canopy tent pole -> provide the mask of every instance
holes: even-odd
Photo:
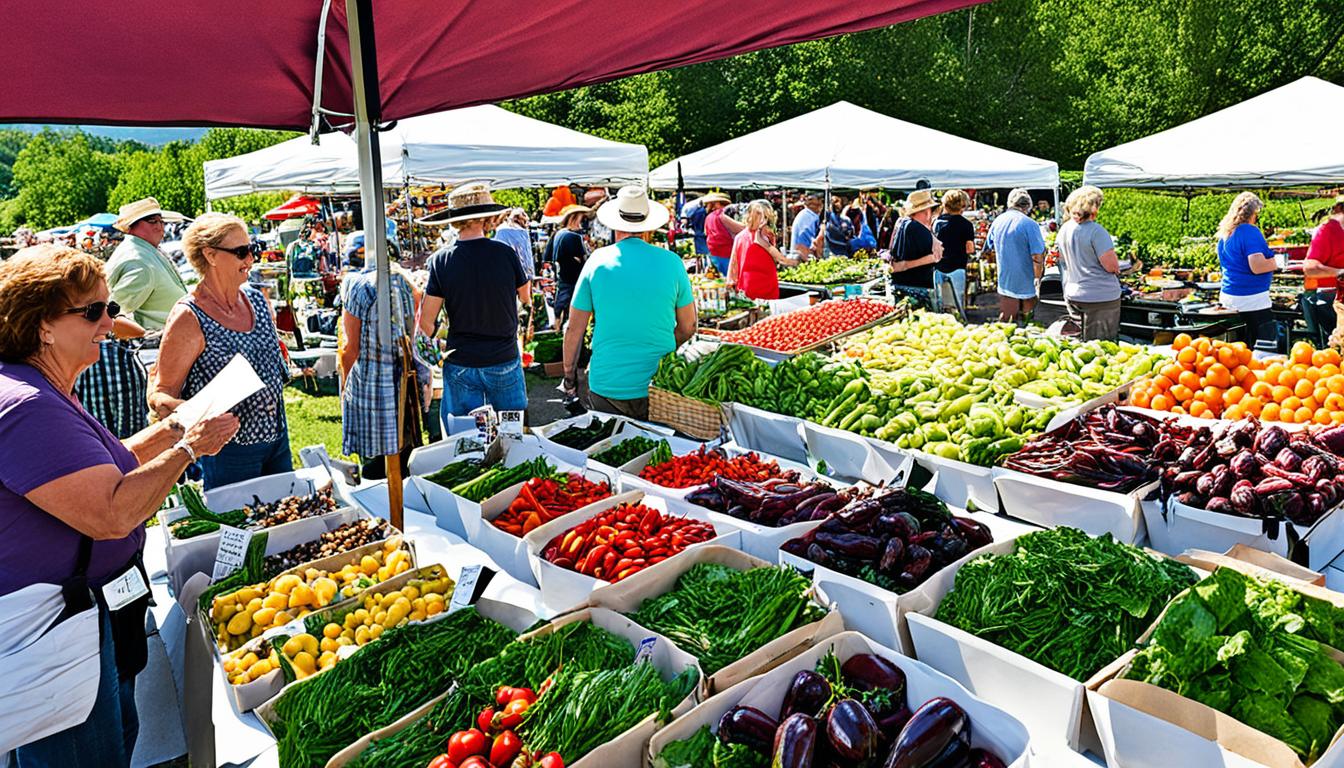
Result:
[[[829,248],[829,243],[825,236],[826,228],[828,223],[831,210],[831,190],[830,169],[826,168],[823,212],[819,225],[819,230],[822,235],[822,258],[829,257],[830,253]]]
[[[780,234],[781,242],[785,243],[787,247],[781,250],[787,256],[791,257],[793,245],[789,227],[789,216],[788,189],[781,189],[781,204],[782,228]]]
[[[348,23],[360,186],[366,253],[372,253],[376,264],[377,308],[377,336],[379,349],[392,349],[392,327],[390,285],[390,263],[386,235],[385,211],[383,205],[380,143],[374,124],[382,117],[373,26],[373,8],[370,0],[345,0]],[[388,487],[390,521],[394,527],[404,531],[400,455],[399,449],[385,458]],[[394,391],[399,391],[401,382],[393,381]],[[398,447],[402,437],[398,430]]]

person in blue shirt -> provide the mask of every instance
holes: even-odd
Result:
[[[692,232],[696,256],[709,256],[709,250],[705,225],[708,212],[700,198],[696,198],[685,203],[680,212],[681,217]]]
[[[793,222],[791,232],[791,247],[798,255],[799,261],[806,261],[813,258],[820,258],[823,251],[824,232],[820,226],[823,204],[820,193],[808,192],[803,197],[804,208],[799,211]]]
[[[667,223],[670,215],[666,208],[650,200],[641,186],[626,186],[597,210],[597,219],[612,229],[614,244],[594,251],[583,266],[575,291],[563,343],[564,376],[562,386],[568,395],[578,394],[578,354],[590,321],[594,322],[588,384],[590,409],[647,420],[649,384],[662,357],[692,337],[697,321],[693,294],[684,264],[677,255],[644,239]]]
[[[1032,220],[1028,214],[1032,206],[1030,194],[1026,189],[1017,188],[1010,191],[1008,198],[1008,210],[998,216],[991,226],[986,240],[985,252],[994,252],[998,269],[998,289],[1000,309],[1000,321],[1011,322],[1028,318],[1034,309],[1037,298],[1036,282],[1043,271],[1046,246],[1038,223]]]
[[[1217,232],[1217,249],[1222,275],[1222,285],[1219,301],[1221,305],[1237,311],[1246,325],[1245,340],[1249,346],[1268,351],[1277,349],[1277,327],[1273,317],[1270,290],[1273,273],[1277,267],[1275,256],[1258,226],[1258,215],[1264,203],[1250,191],[1237,195],[1219,226]]]

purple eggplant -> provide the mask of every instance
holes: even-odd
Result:
[[[1303,474],[1311,477],[1314,482],[1318,482],[1322,480],[1333,476],[1333,469],[1328,461],[1324,458],[1320,456],[1311,456],[1302,461],[1299,471]]]
[[[969,768],[1006,768],[1005,763],[996,755],[984,749],[976,748],[970,751],[969,762]]]
[[[922,580],[930,569],[932,562],[932,553],[926,548],[917,544],[912,544],[907,549],[907,560],[904,573],[908,573],[917,580]]]
[[[840,757],[854,761],[864,761],[875,756],[879,739],[879,727],[866,707],[855,699],[842,699],[830,708],[826,716],[826,736],[831,747]]]
[[[914,516],[904,512],[887,512],[878,516],[874,527],[878,533],[901,538],[905,540],[920,532],[920,525]]]
[[[888,540],[883,550],[878,566],[880,571],[891,573],[899,573],[902,565],[905,548],[903,541],[898,537],[894,536]]]
[[[1280,477],[1266,477],[1256,484],[1255,489],[1255,493],[1262,497],[1284,492],[1295,491],[1295,486],[1291,481]]]
[[[896,691],[900,701],[904,701],[906,682],[905,673],[891,661],[878,655],[865,653],[852,656],[841,665],[841,674],[847,686],[861,692],[865,692],[878,689]]]
[[[715,511],[722,512],[728,510],[728,504],[722,494],[710,486],[693,491],[685,497],[687,502]]]
[[[951,522],[955,530],[966,539],[972,549],[988,545],[993,542],[993,537],[991,532],[985,524],[979,521],[963,517],[954,517]]]
[[[1227,497],[1217,496],[1212,496],[1208,501],[1205,507],[1207,511],[1227,514],[1236,514],[1230,501]]]
[[[971,751],[969,743],[958,738],[947,743],[942,751],[926,764],[926,768],[968,768]]]
[[[1298,472],[1304,460],[1288,446],[1284,446],[1274,458],[1274,463],[1280,467],[1290,472]]]
[[[718,738],[726,744],[739,744],[747,746],[763,754],[768,754],[780,725],[777,721],[759,710],[744,706],[736,706],[726,712],[718,723]]]
[[[1270,494],[1262,499],[1262,508],[1276,515],[1286,519],[1298,525],[1307,526],[1311,525],[1318,519],[1312,516],[1308,505],[1303,502],[1302,494],[1293,490]]]
[[[911,717],[912,713],[908,706],[902,701],[899,707],[890,713],[878,718],[879,729],[884,743],[890,743],[899,734]]]
[[[881,502],[875,499],[867,499],[848,506],[836,513],[836,517],[840,518],[845,523],[852,528],[865,529],[871,526],[883,509]]]
[[[1254,452],[1267,458],[1275,457],[1289,442],[1289,434],[1281,427],[1273,426],[1263,428],[1255,439],[1253,445]]]
[[[814,541],[806,547],[805,557],[809,560],[819,565],[829,567],[834,564],[834,559],[827,550]]]
[[[1216,481],[1213,473],[1205,473],[1200,475],[1195,484],[1195,491],[1200,494],[1206,496],[1213,496],[1216,486]]]
[[[928,701],[915,712],[897,737],[882,768],[930,768],[945,760],[953,742],[960,742],[968,746],[970,738],[970,722],[965,712],[953,701],[944,697],[937,697]]]
[[[832,696],[832,687],[825,677],[811,670],[802,670],[795,675],[786,694],[780,713],[780,719],[783,720],[794,714],[800,713],[817,716]]]
[[[1231,510],[1235,514],[1247,517],[1255,516],[1259,506],[1254,488],[1250,481],[1242,480],[1234,486],[1228,498]]]
[[[817,721],[809,715],[797,713],[787,718],[775,731],[773,742],[771,768],[811,768],[813,758],[817,743]]]
[[[874,560],[878,558],[881,551],[880,541],[872,537],[857,533],[850,533],[838,534],[818,531],[814,539],[816,544],[834,554],[842,556],[864,560]]]
[[[1191,491],[1195,489],[1197,481],[1204,473],[1199,470],[1190,470],[1181,472],[1175,477],[1174,484],[1177,491]]]
[[[809,540],[804,537],[798,537],[787,541],[779,547],[781,550],[800,557],[805,557],[808,549]]]

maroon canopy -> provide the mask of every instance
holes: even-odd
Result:
[[[230,0],[222,3],[126,0],[113,4],[75,0],[11,0],[0,4],[0,29],[6,30],[0,94],[0,122],[163,124],[205,124],[307,129],[310,123],[321,0]],[[971,5],[984,0],[862,0],[789,3],[767,0],[649,2],[645,0],[517,0],[440,3],[372,0],[383,121],[600,82],[639,73],[701,62],[764,48],[889,25]],[[340,112],[353,111],[345,3],[337,0],[331,4],[326,33],[322,107]]]

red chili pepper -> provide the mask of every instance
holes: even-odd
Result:
[[[479,714],[477,718],[477,725],[480,730],[487,733],[491,731],[492,722],[495,714],[495,709],[492,707],[485,707]]]

